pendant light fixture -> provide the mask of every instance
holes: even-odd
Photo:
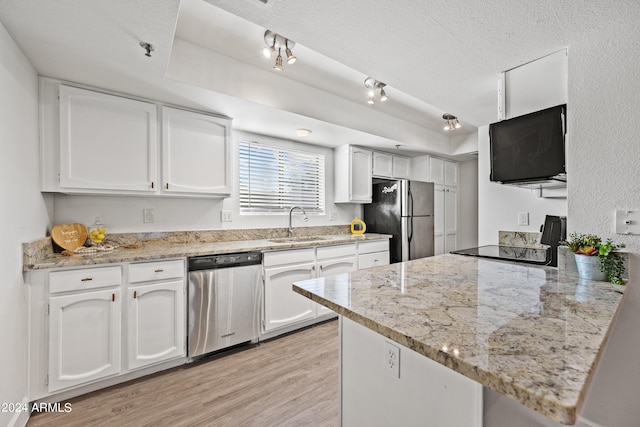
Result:
[[[283,64],[282,51],[284,50],[287,60],[287,64],[291,64],[295,63],[297,59],[292,50],[295,45],[295,42],[284,37],[269,30],[264,33],[264,38],[265,46],[262,51],[264,57],[270,59],[276,52],[278,53],[275,64],[273,68],[279,71],[283,70]]]

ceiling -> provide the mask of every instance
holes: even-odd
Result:
[[[640,16],[640,3],[635,0],[527,1],[497,0],[419,1],[325,0],[321,2],[293,0],[215,0],[109,0],[0,0],[0,20],[39,74],[183,106],[215,112],[234,118],[234,128],[296,140],[293,132],[300,126],[314,131],[307,141],[328,146],[349,142],[392,150],[397,144],[408,154],[427,152],[451,155],[455,144],[467,132],[473,135],[477,127],[497,120],[497,84],[499,73],[559,50],[610,27],[628,21],[630,16]],[[297,62],[278,73],[260,54],[265,28],[294,40]],[[367,106],[364,80],[368,75],[387,84],[388,102]],[[459,116],[464,128],[452,133],[443,132],[441,116],[445,111]],[[139,41],[147,41],[156,47],[151,58],[145,57]]]

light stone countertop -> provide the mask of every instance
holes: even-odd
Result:
[[[537,266],[448,254],[322,278],[296,282],[293,287],[295,291],[378,333],[403,345],[489,388],[512,398],[526,406],[564,424],[575,424],[591,378],[612,329],[624,295],[619,288],[607,282],[595,282],[564,275],[555,268]]]
[[[124,247],[119,247],[113,251],[79,255],[65,256],[59,253],[50,253],[31,261],[26,261],[23,265],[23,271],[39,269],[44,269],[139,261],[231,253],[253,251],[277,250],[360,242],[385,239],[390,239],[390,235],[367,233],[359,235],[344,234],[313,236],[300,236],[298,241],[282,241],[283,237],[278,237],[259,239],[210,242],[201,242],[195,241],[186,243],[160,239],[155,240],[141,244],[139,248],[128,249]]]

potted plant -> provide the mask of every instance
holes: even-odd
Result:
[[[568,246],[571,251],[574,252],[579,276],[585,278],[593,280],[607,280],[614,284],[621,285],[625,284],[622,278],[625,271],[624,258],[615,250],[626,247],[624,244],[615,244],[610,238],[603,244],[601,238],[595,235],[591,234],[572,233],[567,240],[560,242],[561,245]]]

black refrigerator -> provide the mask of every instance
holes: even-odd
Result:
[[[414,181],[403,179],[401,180],[375,180],[373,186],[372,203],[364,205],[364,220],[368,231],[372,232],[392,235],[390,242],[390,257],[392,263],[426,257],[434,255],[434,184],[429,182]]]

